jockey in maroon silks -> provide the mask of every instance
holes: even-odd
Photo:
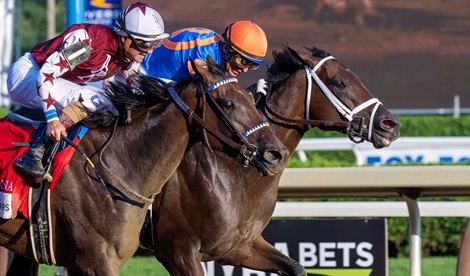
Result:
[[[164,23],[159,13],[147,4],[136,2],[123,10],[116,21],[114,28],[96,24],[74,24],[57,37],[34,46],[32,50],[20,58],[11,66],[7,82],[9,94],[12,100],[23,106],[34,109],[43,109],[47,124],[47,130],[44,135],[36,140],[28,151],[16,161],[14,166],[38,178],[44,177],[45,172],[42,162],[47,143],[48,137],[59,142],[62,136],[66,136],[66,130],[95,111],[109,111],[116,114],[116,109],[101,89],[87,83],[104,80],[126,69],[133,63],[141,63],[144,57],[160,45],[163,39],[169,36],[164,30]]]

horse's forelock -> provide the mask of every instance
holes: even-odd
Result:
[[[314,47],[310,48],[306,48],[313,54],[311,55],[315,57],[324,58],[330,56],[330,53],[327,52],[321,49]]]
[[[268,69],[267,73],[269,82],[273,84],[284,79],[289,76],[303,64],[295,58],[286,46],[282,51],[273,51],[274,62]]]

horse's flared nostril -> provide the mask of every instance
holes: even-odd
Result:
[[[380,124],[381,128],[385,130],[389,130],[394,128],[397,127],[398,123],[393,120],[389,119],[385,119],[380,122]]]
[[[274,149],[270,149],[265,151],[264,150],[263,157],[264,159],[273,164],[278,163],[283,161],[284,156],[281,152],[281,151]]]

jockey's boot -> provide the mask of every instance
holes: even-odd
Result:
[[[14,167],[35,177],[42,177],[46,173],[42,161],[43,157],[46,150],[46,144],[48,143],[45,130],[44,133],[34,141],[30,148],[14,163]]]
[[[31,146],[14,164],[15,167],[31,175],[36,179],[41,180],[45,177],[52,180],[51,176],[46,174],[43,163],[43,158],[46,151],[51,144],[47,136],[46,131],[44,131],[34,142]],[[71,127],[76,123],[87,116],[86,110],[81,102],[74,102],[67,106],[60,112],[59,117],[60,121],[68,131]]]

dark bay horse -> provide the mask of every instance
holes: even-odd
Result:
[[[200,262],[215,260],[219,263],[286,275],[307,275],[300,264],[284,255],[264,240],[261,234],[271,217],[276,203],[280,175],[263,177],[253,168],[243,168],[235,166],[236,161],[218,152],[210,153],[202,143],[196,143],[187,153],[175,173],[170,179],[156,199],[153,206],[153,236],[155,256],[165,267],[171,275],[203,275],[203,269]],[[347,132],[354,141],[363,139],[369,141],[377,148],[386,147],[399,136],[400,123],[368,90],[356,75],[346,67],[323,51],[313,48],[306,52],[297,51],[287,48],[282,51],[274,53],[275,62],[268,68],[268,75],[272,88],[269,94],[258,106],[259,112],[265,116],[270,123],[276,135],[289,150],[291,156],[304,133],[309,129],[308,123],[322,128]],[[313,121],[311,119],[330,121],[347,121],[352,120],[350,128],[346,129],[333,123]],[[200,162],[196,160],[210,160],[210,162]],[[317,80],[313,83],[312,76]],[[198,165],[196,170],[194,164]]]
[[[127,259],[133,255],[139,245],[139,235],[147,209],[154,197],[173,173],[182,159],[188,145],[201,139],[201,131],[194,116],[187,116],[181,109],[171,102],[152,102],[152,91],[161,89],[156,80],[148,77],[136,77],[134,84],[135,88],[129,95],[138,95],[144,93],[142,100],[146,103],[134,114],[132,123],[116,129],[114,136],[102,154],[93,155],[92,160],[97,166],[105,182],[113,186],[110,195],[103,192],[102,187],[84,170],[85,158],[76,153],[61,177],[52,195],[51,212],[53,233],[53,247],[55,254],[55,264],[65,266],[70,275],[118,275],[120,269]],[[250,95],[237,84],[233,78],[224,78],[224,74],[220,68],[216,68],[212,60],[208,60],[209,70],[194,63],[198,77],[179,89],[182,101],[197,114],[201,114],[209,127],[229,137],[243,136],[257,152],[251,161],[265,174],[273,174],[281,170],[285,161],[287,151],[270,129],[259,124],[264,119],[257,111],[253,100]],[[9,220],[0,220],[0,245],[6,247],[19,255],[29,258],[29,264],[34,260],[29,233],[29,222],[22,217]],[[109,137],[109,129],[91,129],[79,145],[88,156],[99,151]],[[238,155],[212,135],[207,134],[204,144],[210,145],[214,153],[225,152],[232,156]],[[129,87],[114,85],[117,92],[129,92]],[[22,267],[17,265],[8,272],[13,275]],[[207,101],[208,91],[212,91],[213,102]],[[220,120],[220,110],[226,115],[225,120]],[[143,205],[131,204],[126,197]],[[227,121],[232,124],[232,129],[227,129]],[[31,274],[37,273],[37,263],[34,268]],[[203,105],[212,107],[203,109]],[[241,166],[237,159],[236,166]],[[205,160],[197,160],[203,164]]]

